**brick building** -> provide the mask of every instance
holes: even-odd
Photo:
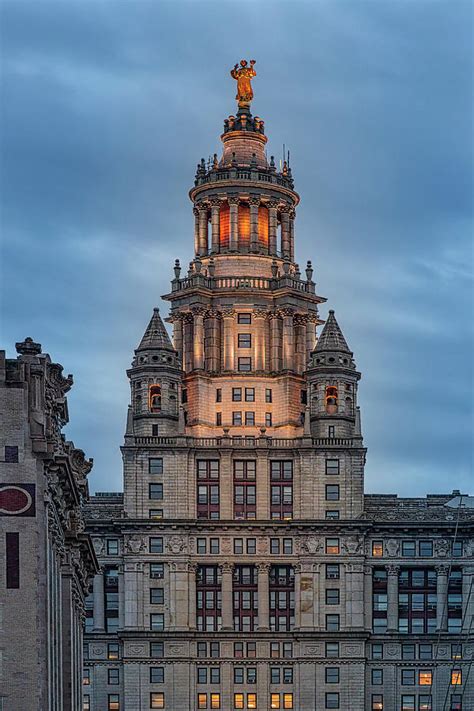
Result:
[[[83,505],[88,496],[87,476],[93,463],[60,432],[68,421],[67,394],[72,385],[72,376],[64,377],[62,366],[52,362],[48,354],[41,354],[41,346],[29,338],[17,345],[18,359],[6,359],[4,350],[0,352],[0,711],[82,711],[82,656],[85,609],[84,601],[98,567],[90,537],[85,532]]]
[[[94,582],[94,594],[88,599],[84,691],[84,711],[234,709],[441,711],[474,708],[473,676],[468,679],[474,646],[470,634],[474,604],[473,514],[469,498],[455,493],[414,500],[364,494],[365,451],[357,399],[360,373],[332,310],[324,323],[318,309],[325,299],[317,294],[310,261],[302,274],[294,260],[295,216],[299,200],[288,163],[279,172],[272,157],[267,161],[264,122],[243,105],[224,122],[222,156],[199,164],[190,197],[194,208],[194,256],[185,275],[177,260],[168,300],[174,334],[172,343],[156,308],[127,372],[132,392],[123,447],[124,492],[96,494],[87,507],[88,526],[102,568]]]

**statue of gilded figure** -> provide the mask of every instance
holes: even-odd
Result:
[[[251,79],[256,76],[256,71],[254,70],[255,60],[250,60],[250,67],[246,60],[240,60],[240,68],[237,63],[231,71],[231,75],[237,82],[237,93],[236,97],[239,107],[248,107],[253,97],[253,92],[251,84]]]

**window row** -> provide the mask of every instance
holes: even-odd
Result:
[[[433,557],[434,553],[434,540],[421,540],[417,541],[411,540],[401,540],[401,557]],[[372,543],[372,557],[383,557],[384,553],[384,540],[374,540]],[[463,540],[457,540],[450,542],[451,553],[453,557],[461,557],[463,554]]]

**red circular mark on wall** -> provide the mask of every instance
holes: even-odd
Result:
[[[0,511],[5,514],[17,514],[25,512],[30,507],[32,502],[31,495],[23,489],[16,486],[7,486],[0,489]]]

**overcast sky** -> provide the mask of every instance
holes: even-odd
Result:
[[[290,148],[296,188],[301,197],[296,226],[297,261],[313,260],[318,292],[329,299],[321,314],[333,307],[363,376],[359,397],[367,448],[366,491],[414,495],[472,489],[472,238],[472,3],[461,0],[291,1],[89,1],[1,0],[2,93],[2,343],[10,357],[15,357],[14,343],[30,335],[76,379],[68,400],[71,421],[65,434],[96,461],[90,480],[91,490],[121,490],[121,445],[129,396],[125,371],[156,304],[168,312],[159,295],[168,292],[175,257],[186,265],[192,255],[194,218],[188,196],[198,160],[219,150],[223,119],[235,110],[235,87],[228,70],[241,58],[257,59],[253,112],[265,119],[270,152],[280,157],[283,142]]]

